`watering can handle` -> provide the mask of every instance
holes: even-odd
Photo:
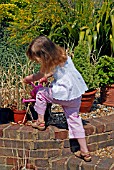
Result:
[[[34,89],[35,87],[34,83],[30,82],[30,86],[31,84]]]

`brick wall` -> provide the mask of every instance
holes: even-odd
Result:
[[[15,166],[27,163],[29,163],[36,166],[38,170],[76,170],[80,169],[87,170],[89,169],[94,170],[114,170],[114,159],[108,158],[104,158],[102,159],[94,155],[91,163],[86,163],[79,159],[74,157],[73,152],[77,150],[79,146],[78,146],[76,141],[72,140],[69,141],[68,136],[68,130],[64,129],[60,129],[54,126],[50,126],[44,131],[39,131],[36,129],[34,129],[30,126],[21,125],[17,124],[16,125],[6,124],[2,124],[0,127],[0,170],[11,170]],[[114,114],[104,117],[89,119],[87,125],[84,125],[88,147],[90,151],[94,151],[99,148],[103,148],[107,146],[114,146]]]

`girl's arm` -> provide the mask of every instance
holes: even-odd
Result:
[[[44,77],[44,74],[40,72],[37,72],[39,73],[28,75],[30,76],[26,76],[23,81],[24,83],[28,83],[32,82],[37,81],[43,77]]]
[[[31,82],[38,81],[38,80],[42,81],[42,78],[48,78],[52,76],[54,74],[52,72],[44,75],[44,74],[39,71],[38,73],[29,75],[30,76],[26,76],[23,81],[25,82],[23,83],[27,83],[27,84]]]

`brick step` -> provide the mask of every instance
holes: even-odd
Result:
[[[70,156],[63,156],[52,158],[47,159],[45,158],[38,158],[34,160],[31,160],[32,164],[36,165],[38,168],[38,170],[71,170],[89,170],[87,169],[96,170],[114,170],[114,159],[112,158],[101,158],[97,156],[92,156],[92,161],[90,162],[86,162],[80,159],[75,157],[75,156],[71,154]],[[9,170],[16,165],[18,164],[16,163],[22,164],[22,161],[24,164],[24,160],[17,158],[18,159],[11,157],[0,157],[0,169],[5,170]],[[2,159],[3,160],[7,163],[7,165],[1,164]],[[13,167],[12,165],[13,163]]]
[[[77,168],[75,167],[80,167],[84,170],[93,169],[96,167],[98,167],[94,170],[101,170],[103,169],[99,167],[102,166],[103,162],[109,160],[109,163],[110,169],[106,169],[108,167],[103,165],[103,166],[106,170],[113,170],[111,169],[113,166],[112,161],[112,159],[114,163],[114,159],[108,158],[105,160],[105,157],[102,161],[102,159],[98,157],[93,157],[93,159],[91,163],[86,163],[79,159],[74,157],[72,152],[76,151],[79,147],[79,146],[76,140],[69,140],[68,137],[68,130],[64,129],[60,129],[54,126],[50,126],[44,131],[39,131],[36,129],[34,129],[30,126],[15,124],[17,125],[8,124],[4,124],[0,125],[0,157],[3,159],[0,159],[0,166],[4,165],[4,168],[6,167],[6,169],[2,169],[3,170],[9,170],[8,168],[14,165],[13,162],[15,157],[16,162],[16,164],[18,159],[22,160],[23,158],[23,152],[27,153],[25,154],[28,160],[33,162],[38,168],[38,169],[45,170],[57,170],[53,168],[56,168],[60,170],[64,170],[62,168],[70,169],[72,170]],[[104,117],[96,118],[87,120],[88,122],[84,127],[86,134],[86,138],[89,150],[93,152],[99,148],[103,148],[109,146],[114,146],[114,114],[112,114],[112,115]],[[57,165],[59,161],[60,165]],[[18,154],[18,158],[17,160],[17,156]],[[57,166],[59,167],[61,168],[57,168]]]
[[[58,139],[58,138],[63,139],[68,138],[68,131],[65,129],[60,129],[54,126],[48,126],[46,130],[44,131],[39,131],[36,129],[34,129],[30,126],[15,124],[17,125],[7,124],[4,124],[0,125],[0,137],[8,138],[27,139],[34,139],[32,140],[39,139]],[[94,118],[86,120],[87,122],[86,126],[85,124],[84,126],[86,134],[86,136],[102,133],[104,133],[114,131],[114,114],[111,115],[102,117]]]
[[[114,170],[114,159],[112,158],[101,158],[97,156],[92,156],[92,161],[90,162],[86,162],[78,158],[77,158],[73,155],[69,156],[68,158],[66,157],[61,158],[59,159],[60,158],[51,161],[51,168],[52,166],[51,170],[59,170],[57,169],[62,170]]]

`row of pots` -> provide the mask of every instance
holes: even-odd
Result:
[[[114,83],[113,85],[104,87],[103,86],[100,90],[101,104],[103,104],[109,106],[113,106],[114,108]],[[82,95],[82,99],[81,103],[80,112],[83,113],[90,112],[95,98],[95,95],[97,91],[96,89],[92,91],[89,91],[85,93]],[[15,110],[13,111],[14,113],[14,120],[17,124],[20,120],[21,122],[25,122],[25,120],[26,110]]]
[[[108,85],[104,87],[101,87],[100,92],[101,104],[108,106],[110,106],[114,107],[114,84],[109,86]],[[93,104],[95,97],[95,95],[97,91],[95,88],[95,90],[89,91],[83,94],[82,96],[82,100],[80,110],[80,112],[84,113],[92,111],[91,110],[91,108]]]

